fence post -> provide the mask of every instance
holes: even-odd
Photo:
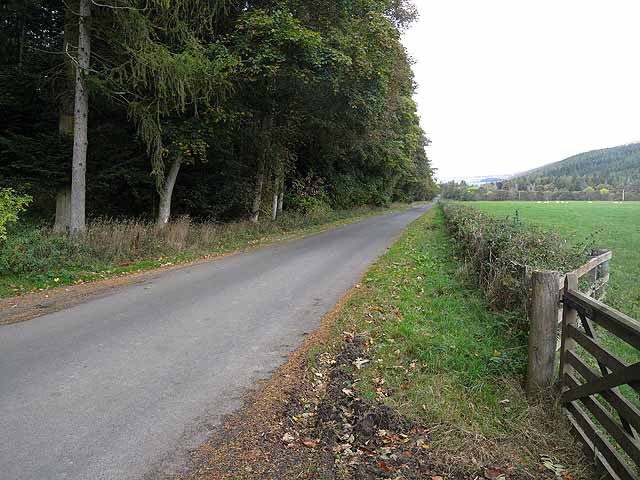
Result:
[[[532,395],[551,386],[553,382],[557,340],[559,288],[560,273],[556,271],[532,271],[531,276],[529,315],[530,328],[529,339],[527,380],[526,385],[528,394]]]
[[[606,290],[609,279],[609,265],[610,261],[607,261],[598,266],[596,270],[598,272],[596,277],[600,283],[600,287],[594,293],[594,298],[599,300],[603,300],[606,294]],[[601,255],[610,251],[607,249],[595,249],[593,252],[594,255]]]
[[[563,377],[567,369],[565,354],[565,352],[571,351],[575,351],[576,343],[574,339],[568,336],[568,325],[578,326],[578,318],[577,311],[563,303],[563,311],[562,330],[560,354],[560,363],[559,378],[561,383],[563,381]],[[578,279],[575,273],[569,273],[565,278],[565,283],[564,290],[565,294],[570,290],[578,290]]]
[[[588,279],[590,289],[595,287],[599,277],[599,267],[596,267],[588,273],[586,278]],[[598,256],[600,250],[596,249],[593,249],[589,258],[592,259]]]

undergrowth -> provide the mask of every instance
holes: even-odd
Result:
[[[18,224],[12,226],[5,241],[0,241],[0,296],[18,295],[29,291],[82,282],[169,265],[188,262],[211,255],[217,255],[243,248],[257,246],[304,233],[310,233],[332,225],[345,223],[390,210],[376,207],[362,207],[349,210],[331,210],[304,215],[287,211],[276,222],[264,218],[259,223],[245,222],[228,223],[194,222],[187,217],[178,218],[159,231],[152,222],[131,219],[127,220],[97,219],[89,222],[86,234],[81,242],[75,243],[66,235],[55,234],[48,225]]]
[[[582,242],[569,243],[558,234],[533,225],[520,223],[518,217],[508,218],[496,218],[469,206],[454,203],[444,205],[444,211],[447,229],[456,241],[457,250],[469,271],[494,307],[500,310],[526,310],[528,295],[527,277],[526,272],[527,268],[542,270],[557,270],[563,272],[571,271],[586,262],[593,247],[593,239],[587,238]]]

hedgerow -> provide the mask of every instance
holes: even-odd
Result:
[[[533,269],[566,272],[571,271],[587,261],[591,246],[588,241],[577,245],[569,243],[555,232],[531,225],[520,223],[517,217],[509,218],[495,218],[470,206],[453,203],[443,205],[448,230],[459,246],[459,252],[472,276],[495,308],[511,310],[526,310],[528,296],[527,271]]]

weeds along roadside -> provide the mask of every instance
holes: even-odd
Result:
[[[411,225],[403,236],[364,277],[356,292],[337,317],[332,341],[327,349],[338,358],[350,338],[366,338],[367,349],[348,369],[348,380],[343,381],[344,391],[374,405],[379,403],[390,407],[409,421],[428,429],[428,462],[455,467],[455,472],[466,471],[471,479],[492,468],[517,478],[555,478],[543,465],[544,461],[566,466],[574,478],[591,478],[583,469],[586,464],[558,407],[547,401],[533,404],[526,399],[521,385],[526,363],[526,337],[517,313],[498,313],[480,290],[469,282],[464,262],[455,255],[458,249],[446,229],[444,215],[438,207]],[[310,355],[310,367],[315,369],[327,346]],[[340,453],[335,457],[347,472],[351,461]],[[335,429],[339,427],[328,425],[316,425],[316,429]],[[395,469],[394,461],[385,459],[385,465]],[[340,443],[340,431],[335,431],[336,443]]]
[[[89,223],[86,235],[82,242],[74,243],[67,236],[54,233],[50,227],[23,223],[11,227],[6,241],[0,243],[0,296],[10,296],[32,291],[85,282],[164,266],[190,262],[205,257],[214,256],[320,231],[375,215],[405,208],[407,205],[397,204],[391,208],[365,207],[348,210],[329,210],[307,215],[287,212],[274,222],[266,218],[257,223],[247,222],[224,223],[194,222],[185,216],[171,222],[162,230],[158,230],[153,223],[132,219],[117,220],[109,219],[96,219]]]

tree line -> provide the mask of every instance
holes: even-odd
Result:
[[[56,229],[78,235],[83,233],[87,216],[154,216],[160,228],[176,213],[217,220],[248,217],[255,221],[267,210],[275,217],[285,206],[302,211],[432,198],[436,189],[424,147],[429,143],[420,126],[413,96],[415,85],[410,61],[401,43],[401,33],[416,17],[416,8],[407,0],[284,0],[274,1],[193,0],[9,0],[0,7],[2,31],[0,35],[0,185],[33,196],[32,215],[55,219]]]
[[[637,143],[582,153],[566,159],[514,177],[500,185],[502,189],[521,191],[564,192],[583,192],[587,194],[594,194],[598,193],[605,196],[612,192],[621,192],[636,193],[640,192],[640,144]]]
[[[640,200],[640,144],[636,143],[582,153],[558,162],[554,163],[504,179],[486,182],[481,185],[470,185],[463,181],[459,182],[452,181],[441,184],[440,189],[443,198],[459,200],[614,200]]]

